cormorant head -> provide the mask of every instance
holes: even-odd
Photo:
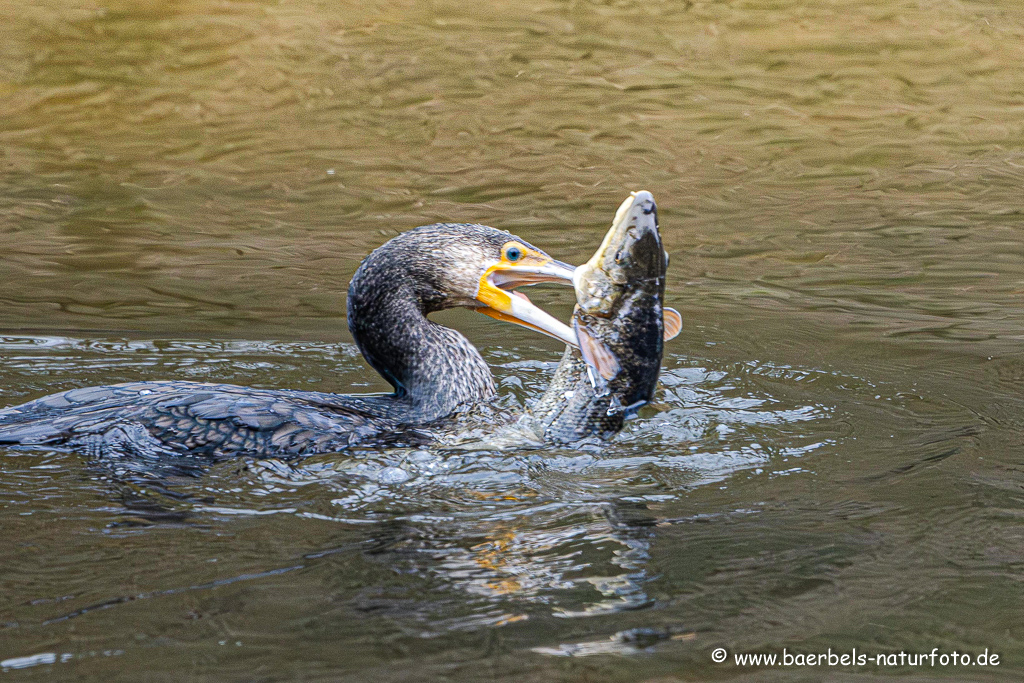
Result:
[[[434,224],[413,229],[394,238],[367,257],[353,281],[383,275],[384,262],[395,281],[381,284],[396,288],[404,284],[410,285],[425,313],[456,307],[467,307],[495,318],[528,327],[573,345],[578,344],[573,330],[534,305],[526,296],[513,290],[518,287],[548,282],[572,283],[574,267],[556,260],[527,242],[507,232],[486,226],[473,224]]]

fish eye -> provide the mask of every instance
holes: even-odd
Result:
[[[518,261],[522,256],[522,251],[519,247],[515,246],[508,246],[505,251],[505,257],[507,261],[512,262]]]

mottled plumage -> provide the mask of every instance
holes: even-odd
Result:
[[[73,390],[0,411],[0,439],[5,443],[62,445],[99,453],[107,451],[150,457],[166,455],[220,455],[244,453],[284,456],[335,450],[372,439],[383,440],[399,430],[400,423],[387,415],[392,410],[385,397],[356,397],[314,392],[261,390],[229,385],[176,381],[157,381],[129,383]]]

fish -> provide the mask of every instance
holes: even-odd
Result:
[[[653,399],[659,376],[665,343],[681,331],[682,319],[677,310],[664,306],[666,273],[669,261],[660,236],[655,199],[649,191],[635,191],[621,204],[601,245],[589,261],[575,269],[573,280],[577,301],[571,322],[579,347],[568,345],[545,393],[527,412],[531,427],[546,443],[569,443],[593,436],[608,439],[620,431],[625,421]]]

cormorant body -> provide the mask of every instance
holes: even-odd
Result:
[[[491,373],[480,354],[461,333],[428,320],[427,314],[454,307],[469,307],[503,320],[516,322],[567,341],[575,340],[568,328],[533,306],[511,288],[540,282],[571,281],[573,269],[507,232],[480,225],[434,224],[403,233],[371,253],[358,268],[349,287],[347,308],[348,326],[367,362],[395,388],[389,395],[344,395],[305,391],[253,389],[239,386],[181,381],[138,382],[70,390],[0,410],[0,444],[70,447],[98,454],[114,453],[150,457],[190,454],[213,456],[293,456],[333,451],[350,446],[416,439],[420,430],[495,394]]]

